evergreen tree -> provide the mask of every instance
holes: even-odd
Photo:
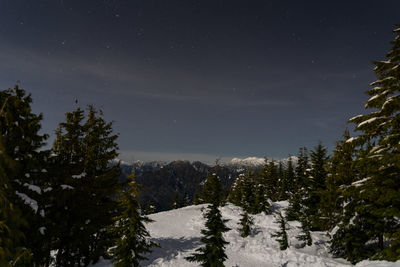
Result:
[[[118,199],[119,207],[121,211],[121,215],[114,217],[114,224],[110,229],[111,234],[116,237],[114,246],[111,252],[113,256],[112,260],[115,266],[139,266],[140,261],[148,259],[143,254],[151,253],[151,248],[159,245],[149,240],[150,235],[146,229],[144,223],[152,222],[152,220],[140,213],[140,206],[137,199],[139,192],[139,187],[136,181],[133,172],[128,178],[128,189],[122,190]]]
[[[249,215],[247,211],[245,211],[240,215],[242,216],[239,222],[240,227],[239,230],[241,237],[246,237],[250,235],[252,230],[253,221],[251,217]]]
[[[6,168],[13,168],[14,162],[7,155],[1,141],[1,136],[0,139],[0,266],[20,266],[30,264],[30,251],[26,247],[22,247],[24,238],[22,228],[26,226],[26,222],[21,215],[21,213],[7,198],[7,191],[12,190],[11,186],[5,171]]]
[[[211,203],[208,207],[207,211],[204,215],[206,220],[205,225],[205,229],[201,230],[202,235],[201,242],[205,245],[196,250],[198,252],[186,258],[188,261],[195,262],[200,262],[201,266],[212,267],[224,266],[223,262],[227,259],[225,252],[225,247],[228,243],[223,239],[223,233],[230,230],[225,224],[227,220],[222,219],[222,215],[218,207],[220,206],[221,202],[220,192],[222,187],[220,180],[215,173],[208,177],[206,181],[207,189],[206,199]]]
[[[278,195],[278,200],[284,200],[288,199],[288,195],[289,183],[287,179],[288,178],[286,175],[286,170],[284,170],[282,162],[279,162],[278,171],[278,189],[277,187]]]
[[[179,195],[177,191],[175,191],[173,199],[173,201],[172,206],[171,204],[172,209],[177,209],[181,207],[180,202]]]
[[[274,161],[270,161],[266,160],[265,162],[266,162],[262,172],[263,177],[262,180],[265,187],[265,192],[268,197],[269,198],[273,201],[277,201],[278,199],[278,193],[279,191],[277,190],[279,181],[278,170],[278,169]]]
[[[86,122],[84,111],[78,108],[72,112],[66,114],[66,122],[60,124],[56,132],[56,139],[53,147],[55,166],[59,171],[52,181],[52,190],[53,204],[50,211],[53,223],[51,233],[54,238],[53,247],[57,249],[56,260],[56,266],[77,265],[75,266],[87,265],[91,262],[96,262],[101,256],[105,255],[110,243],[106,228],[111,224],[116,212],[116,204],[115,197],[120,186],[118,180],[120,169],[118,164],[111,164],[117,155],[117,144],[115,143],[117,136],[112,134],[112,123],[106,123],[102,117],[103,113],[89,106]]]
[[[223,233],[230,230],[225,224],[227,220],[222,219],[222,215],[218,208],[218,203],[212,203],[208,208],[208,209],[204,216],[206,220],[205,227],[207,228],[201,230],[202,235],[201,241],[204,245],[196,250],[197,253],[185,258],[189,261],[194,262],[200,262],[201,266],[208,267],[220,267],[224,266],[223,262],[227,259],[225,252],[225,247],[228,243],[223,239]]]
[[[277,238],[276,241],[279,242],[281,251],[282,250],[286,250],[289,246],[288,237],[287,233],[288,227],[284,217],[283,216],[281,212],[280,211],[277,215],[276,220],[276,224],[277,222],[280,226],[280,230],[271,235],[273,236],[271,237],[275,237]]]
[[[229,202],[238,206],[242,206],[242,193],[244,181],[244,174],[240,174],[238,178],[236,179],[231,188],[231,190],[229,194],[228,199]]]
[[[37,115],[32,112],[31,106],[32,100],[31,96],[17,86],[12,89],[0,91],[0,101],[1,105],[0,118],[0,127],[2,147],[2,166],[5,182],[3,186],[3,194],[6,206],[9,213],[8,220],[13,220],[13,226],[9,228],[13,235],[21,230],[25,239],[17,238],[13,240],[14,246],[18,243],[17,247],[25,248],[33,253],[32,264],[43,264],[48,263],[50,253],[49,240],[42,230],[46,225],[46,221],[44,209],[46,205],[45,200],[42,194],[47,182],[47,177],[46,162],[49,155],[49,151],[43,150],[47,136],[39,133],[41,126],[42,115]],[[5,222],[9,225],[12,222]],[[4,164],[7,162],[13,164]]]
[[[284,171],[284,178],[286,182],[287,186],[287,192],[291,194],[295,192],[295,187],[294,182],[295,184],[295,175],[292,158],[290,155],[288,160],[286,168]]]
[[[345,203],[349,203],[351,200],[346,192],[346,189],[355,179],[356,174],[354,157],[355,155],[354,145],[350,142],[346,142],[350,137],[348,130],[346,130],[343,135],[343,140],[336,143],[336,147],[333,152],[333,154],[329,161],[328,173],[325,190],[320,191],[320,200],[321,217],[325,219],[320,221],[322,222],[321,226],[323,230],[332,230],[341,220],[344,214],[344,207]]]
[[[287,221],[297,220],[301,219],[300,218],[300,211],[304,206],[304,199],[307,198],[310,191],[309,184],[309,176],[310,166],[308,156],[308,152],[307,148],[300,148],[298,156],[298,162],[295,169],[295,181],[293,185],[293,192],[289,198],[289,205],[287,209],[286,216]]]
[[[154,213],[155,211],[155,207],[152,205],[150,201],[148,201],[146,205],[146,207],[144,211],[144,215],[149,215]]]
[[[366,151],[367,156],[359,160],[363,165],[374,166],[368,169],[368,174],[359,177],[360,181],[353,183],[357,187],[359,200],[355,209],[355,217],[351,222],[359,229],[366,229],[366,236],[359,253],[353,256],[357,261],[370,254],[365,252],[371,247],[376,258],[391,260],[400,260],[400,225],[398,221],[400,214],[400,170],[400,117],[399,113],[400,107],[400,74],[399,70],[400,60],[400,25],[395,25],[399,27],[394,32],[396,37],[391,43],[393,49],[386,55],[387,61],[375,61],[374,71],[378,79],[370,85],[374,87],[366,92],[371,97],[364,106],[368,109],[373,109],[370,113],[354,117],[349,121],[357,124],[356,130],[362,133],[357,138],[347,140],[358,145],[362,149]],[[345,248],[336,248],[337,252],[342,249],[344,257],[348,257],[352,252]],[[342,230],[352,227],[343,225]],[[344,244],[338,240],[333,241],[337,243]],[[373,146],[367,147],[368,142]]]
[[[200,195],[200,203],[218,203],[218,206],[223,200],[223,193],[222,188],[221,181],[216,171],[215,172],[211,174],[206,178],[204,186],[202,191]]]
[[[327,163],[328,157],[326,147],[325,149],[320,142],[311,153],[311,167],[308,178],[304,184],[305,192],[306,193],[303,202],[306,209],[305,211],[309,217],[311,221],[312,229],[317,230],[321,230],[323,225],[323,221],[321,213],[321,200],[320,196],[322,192],[326,190],[327,167]]]
[[[300,217],[301,227],[301,232],[297,237],[298,240],[303,241],[303,244],[300,246],[303,247],[307,245],[307,246],[311,246],[312,244],[311,229],[311,224],[310,220],[304,210],[302,210],[301,213]]]

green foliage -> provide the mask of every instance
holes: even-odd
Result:
[[[213,204],[216,203],[219,205],[222,203],[223,199],[223,192],[220,178],[217,176],[217,172],[215,172],[211,174],[206,178],[204,186],[200,196],[201,201],[199,200],[200,204],[203,203],[209,203]]]
[[[220,267],[224,266],[223,262],[227,259],[225,252],[225,247],[228,243],[223,239],[223,233],[231,230],[224,225],[228,220],[223,220],[221,213],[218,208],[218,203],[213,203],[208,207],[207,211],[204,216],[206,220],[205,229],[201,230],[202,235],[201,241],[204,245],[196,250],[197,252],[190,256],[185,258],[189,261],[194,262],[200,262],[201,266],[208,267]]]
[[[394,31],[396,37],[391,43],[393,49],[386,55],[387,61],[374,61],[375,66],[374,71],[378,79],[370,85],[374,87],[366,92],[370,97],[364,106],[368,109],[372,109],[370,113],[354,117],[349,121],[356,124],[356,130],[362,133],[358,137],[350,139],[346,142],[352,143],[358,148],[357,169],[357,176],[351,184],[345,187],[346,197],[352,201],[350,207],[345,206],[345,215],[341,220],[338,230],[332,240],[332,250],[334,254],[344,257],[353,262],[357,262],[361,260],[372,256],[377,259],[400,260],[399,248],[400,214],[400,153],[400,72],[399,68],[400,62],[400,27]],[[346,184],[352,180],[345,178]]]
[[[218,208],[221,204],[220,191],[221,187],[220,181],[216,174],[213,174],[207,178],[206,182],[207,188],[206,195],[211,204],[208,207],[207,212],[203,215],[206,220],[205,225],[205,229],[201,229],[202,236],[201,241],[204,245],[196,250],[197,252],[185,259],[192,262],[200,262],[201,266],[210,267],[215,267],[224,266],[223,262],[227,259],[225,252],[225,247],[228,243],[223,239],[223,233],[231,230],[224,225],[228,220],[222,219],[222,214]]]
[[[40,134],[42,115],[37,115],[32,112],[31,106],[32,100],[31,96],[17,86],[12,89],[0,91],[0,101],[1,105],[0,116],[1,148],[1,161],[2,183],[0,191],[2,196],[4,208],[0,219],[7,227],[3,228],[3,234],[9,233],[8,237],[3,237],[2,241],[11,240],[3,249],[9,251],[14,259],[25,264],[33,251],[33,264],[43,264],[48,262],[50,252],[49,247],[49,241],[46,236],[40,233],[40,228],[46,225],[45,219],[41,216],[44,212],[45,200],[41,194],[46,184],[46,161],[50,152],[42,149],[48,136]],[[35,205],[28,203],[27,199]]]
[[[121,191],[118,200],[118,204],[121,211],[121,215],[114,217],[114,225],[110,229],[111,234],[116,237],[114,246],[110,253],[112,253],[114,266],[139,266],[140,261],[148,259],[143,254],[151,253],[151,247],[157,247],[157,244],[149,240],[150,235],[146,229],[144,223],[152,222],[152,220],[140,213],[140,206],[137,199],[139,192],[139,187],[136,181],[133,172],[132,175],[128,177],[128,189]]]
[[[277,215],[276,220],[277,221],[274,221],[280,225],[280,230],[271,235],[273,236],[271,237],[275,237],[277,238],[276,241],[279,242],[281,251],[282,250],[286,250],[289,247],[287,231],[288,229],[287,222],[286,222],[284,217],[280,211]]]
[[[253,220],[252,219],[246,211],[244,211],[241,216],[242,216],[239,222],[240,227],[239,230],[241,237],[246,237],[250,235],[252,231]]]
[[[52,205],[49,212],[53,225],[49,231],[53,237],[53,248],[57,249],[56,258],[56,266],[77,265],[87,265],[91,262],[95,262],[102,256],[106,255],[106,251],[110,244],[110,239],[106,229],[112,222],[112,218],[116,215],[116,204],[115,197],[119,188],[118,179],[120,172],[119,165],[112,162],[117,156],[117,146],[115,142],[118,136],[112,134],[112,123],[106,123],[102,117],[103,113],[89,106],[86,122],[84,111],[79,108],[66,114],[66,121],[60,124],[56,132],[56,139],[53,146],[54,158],[54,168],[58,171],[52,181]]]
[[[312,244],[311,229],[311,223],[308,217],[304,211],[303,209],[301,212],[300,218],[301,226],[301,233],[296,237],[299,241],[303,241],[303,242],[301,246],[304,247],[307,245],[307,246],[311,246]]]

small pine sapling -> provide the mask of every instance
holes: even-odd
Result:
[[[277,238],[276,241],[279,242],[281,251],[282,250],[286,250],[289,246],[287,231],[289,229],[287,225],[287,223],[284,217],[280,211],[277,215],[276,220],[275,222],[279,224],[280,226],[280,230],[271,235],[273,236],[271,237],[275,237]]]
[[[252,231],[253,221],[251,217],[249,216],[247,211],[245,211],[242,213],[242,217],[239,222],[240,228],[238,229],[240,234],[243,238],[248,236],[250,235]]]

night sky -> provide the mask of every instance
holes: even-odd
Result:
[[[220,157],[227,160],[233,157],[264,156],[277,158],[296,154],[300,146],[313,147],[320,141],[331,150],[342,134],[350,117],[364,112],[363,105],[367,98],[364,93],[374,79],[372,60],[382,60],[391,47],[393,23],[400,23],[400,1],[296,1],[170,0],[166,1],[102,0],[83,1],[53,0],[0,0],[0,89],[11,88],[17,83],[32,94],[34,111],[44,113],[43,132],[53,135],[59,122],[64,121],[64,113],[76,109],[75,98],[81,106],[91,104],[103,109],[106,119],[115,121],[114,128],[119,135],[120,157],[126,161],[187,159],[211,162]]]

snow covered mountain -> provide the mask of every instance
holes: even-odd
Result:
[[[334,258],[329,254],[328,238],[324,232],[312,232],[313,245],[309,247],[299,248],[299,243],[295,237],[299,232],[299,222],[290,222],[290,228],[288,232],[290,239],[290,248],[281,252],[279,245],[271,236],[279,227],[275,220],[274,215],[259,214],[254,216],[254,227],[252,236],[242,238],[237,230],[241,212],[241,208],[230,204],[221,208],[224,219],[229,219],[227,226],[232,229],[224,235],[225,239],[229,242],[226,248],[227,259],[225,266],[255,267],[298,266],[316,267],[329,266],[353,266],[344,259]],[[154,249],[152,253],[146,256],[150,259],[141,263],[142,266],[158,266],[183,267],[198,266],[198,264],[186,261],[185,257],[193,253],[201,244],[200,239],[201,235],[200,231],[204,226],[204,220],[202,216],[202,211],[207,205],[199,205],[153,214],[148,216],[155,221],[147,226],[153,240],[159,243],[162,247]],[[391,267],[400,266],[400,261],[395,263],[380,261],[364,261],[357,264],[358,267]],[[273,203],[274,209],[278,211],[287,206],[287,201]],[[104,260],[94,266],[99,267],[112,266],[110,262]]]

